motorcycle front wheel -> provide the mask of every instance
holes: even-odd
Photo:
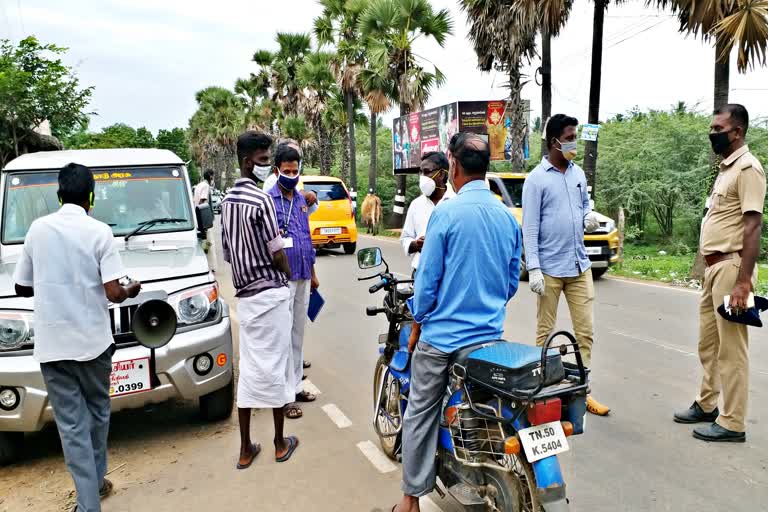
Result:
[[[506,456],[505,461],[506,469],[501,467],[497,470],[484,466],[481,470],[485,479],[489,512],[543,512],[537,496],[535,479],[531,465],[520,456]]]
[[[374,419],[382,450],[391,460],[397,460],[397,456],[400,451],[402,436],[402,413],[400,405],[400,384],[388,370],[385,357],[381,356],[377,362],[373,382],[373,391]]]

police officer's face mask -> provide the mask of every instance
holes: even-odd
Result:
[[[723,131],[719,132],[711,133],[710,132],[709,137],[713,152],[718,155],[722,155],[727,151],[731,144],[729,134],[735,130],[733,129],[730,130]]]

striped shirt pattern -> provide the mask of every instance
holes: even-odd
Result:
[[[254,181],[246,178],[240,178],[222,202],[222,247],[225,260],[231,264],[233,283],[237,291],[236,297],[249,297],[268,289],[287,286],[286,275],[274,267],[272,255],[283,248],[283,241],[280,235],[274,203],[271,197],[260,189]]]

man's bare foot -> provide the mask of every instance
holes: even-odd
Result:
[[[241,451],[237,466],[237,469],[246,469],[251,466],[251,465],[260,452],[262,447],[258,444],[250,444],[250,445],[241,447]]]
[[[399,504],[393,508],[393,512],[420,512],[419,499],[415,497],[405,495]]]

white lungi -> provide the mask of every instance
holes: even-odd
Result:
[[[291,340],[293,371],[295,382],[295,389],[296,394],[301,393],[303,389],[302,381],[304,372],[303,363],[304,358],[303,355],[304,333],[308,312],[309,298],[311,286],[311,280],[289,281],[290,293],[291,291],[290,305],[292,320]]]
[[[240,327],[239,348],[240,353],[237,404],[238,408],[279,408],[295,400],[295,390],[291,351],[291,338],[290,291],[287,286],[263,291],[253,296],[239,299],[237,308]]]

